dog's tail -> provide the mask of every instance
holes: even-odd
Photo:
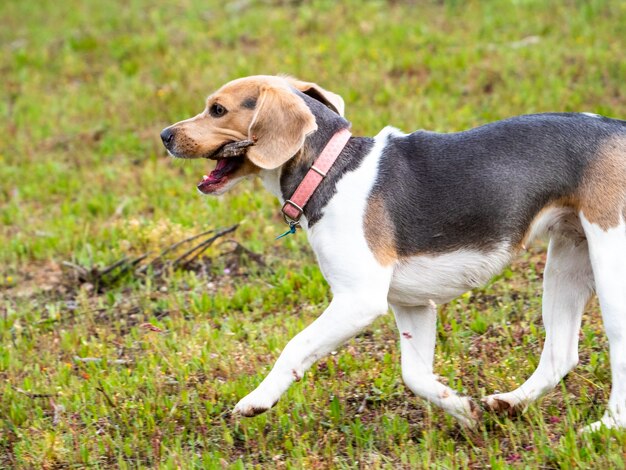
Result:
[[[541,213],[534,221],[529,232],[526,236],[522,246],[526,247],[531,245],[533,241],[548,238],[552,236],[553,232],[557,232],[562,231],[564,226],[573,226],[576,224],[572,222],[572,213],[571,209],[563,207],[553,207]]]

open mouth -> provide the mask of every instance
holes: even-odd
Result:
[[[229,178],[229,176],[236,172],[241,167],[244,162],[244,156],[234,156],[236,157],[222,158],[218,158],[216,167],[214,169],[208,176],[204,174],[202,181],[197,186],[198,190],[205,194],[209,194],[214,192],[222,186]]]

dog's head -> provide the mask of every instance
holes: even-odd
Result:
[[[289,77],[267,76],[253,76],[235,80],[226,84],[207,98],[205,110],[196,116],[169,126],[161,132],[162,141],[170,154],[179,158],[206,158],[218,160],[215,169],[198,185],[198,189],[205,194],[222,194],[244,178],[257,173],[262,169],[272,170],[279,167],[289,160],[302,148],[306,136],[317,129],[316,119],[298,91],[321,102],[334,112],[343,116],[344,102],[340,96],[328,91],[313,83],[303,82]],[[241,152],[223,152],[229,143],[248,141],[250,145]]]

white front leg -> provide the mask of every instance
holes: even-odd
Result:
[[[236,405],[234,412],[246,416],[254,416],[271,408],[292,383],[299,380],[315,361],[331,352],[362,330],[387,311],[387,304],[385,298],[373,298],[371,293],[356,291],[335,296],[325,312],[309,326],[293,338],[287,345],[276,362],[272,370],[259,386]]]

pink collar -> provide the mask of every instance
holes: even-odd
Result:
[[[321,183],[347,143],[352,133],[347,129],[343,129],[335,133],[313,164],[291,197],[285,201],[282,211],[288,224],[293,227],[297,224],[303,213],[303,209],[315,191]]]

